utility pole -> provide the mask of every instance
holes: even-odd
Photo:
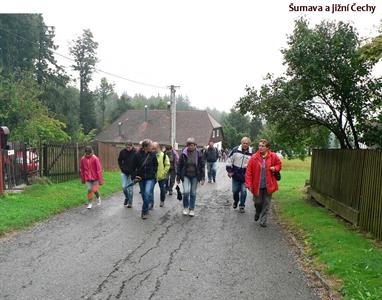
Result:
[[[176,145],[176,100],[175,96],[176,88],[179,88],[179,86],[176,86],[172,85],[170,86],[169,86],[171,93],[170,97],[171,101],[171,119],[170,142],[173,148],[175,149],[177,148]]]

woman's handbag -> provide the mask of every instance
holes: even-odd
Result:
[[[272,172],[273,175],[277,181],[280,181],[281,179],[281,173],[279,172]]]
[[[182,193],[181,193],[179,185],[176,185],[176,188],[175,188],[177,192],[177,198],[180,202],[182,199]]]
[[[281,180],[281,173],[278,171],[272,171],[272,173],[276,180],[279,181]],[[272,165],[274,166],[273,163],[273,159],[272,161]]]

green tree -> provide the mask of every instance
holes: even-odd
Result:
[[[237,105],[243,113],[250,112],[254,115],[262,117],[279,128],[283,128],[283,132],[290,138],[301,135],[304,131],[309,133],[308,129],[325,127],[336,136],[342,148],[359,148],[360,139],[365,129],[366,121],[372,119],[380,107],[381,101],[381,79],[375,79],[371,74],[373,63],[365,59],[360,53],[360,41],[357,33],[351,25],[346,23],[322,22],[311,30],[307,21],[301,19],[295,22],[294,33],[288,37],[288,48],[282,50],[284,61],[288,68],[284,76],[276,78],[268,75],[267,82],[258,91],[253,88],[246,87],[247,95],[241,98]]]
[[[114,84],[110,84],[104,76],[101,80],[100,86],[97,89],[96,93],[98,97],[99,106],[101,110],[101,128],[104,127],[105,123],[105,118],[106,104],[107,98],[113,94],[114,92]]]
[[[222,123],[224,135],[223,148],[232,148],[238,145],[243,137],[246,136],[251,138],[252,142],[257,138],[257,135],[262,126],[260,120],[253,120],[247,115],[244,116],[239,113],[241,112],[231,109],[230,113],[224,118]]]
[[[92,32],[88,29],[86,29],[81,36],[74,40],[73,39],[73,44],[70,48],[70,52],[76,63],[72,66],[74,70],[79,72],[80,86],[80,121],[86,133],[88,133],[91,129],[96,128],[96,123],[95,106],[93,94],[88,87],[92,79],[92,75],[95,70],[95,66],[98,60],[96,54],[96,50],[98,47],[98,43],[94,40]]]
[[[5,79],[0,77],[0,98],[6,97],[9,101],[0,101],[0,123],[8,126],[11,131],[11,138],[14,140],[22,140],[34,145],[39,141],[65,141],[69,140],[69,136],[64,132],[65,124],[49,115],[48,109],[43,105],[39,99],[41,91],[31,73],[23,73],[22,75],[14,76],[18,79],[12,78]]]

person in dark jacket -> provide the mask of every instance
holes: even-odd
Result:
[[[214,143],[210,141],[208,147],[204,153],[204,155],[207,166],[208,183],[215,182],[216,182],[216,171],[217,163],[216,163],[219,158],[219,153],[218,149],[214,147]]]
[[[253,153],[252,148],[248,145],[250,145],[251,141],[248,137],[243,137],[241,141],[241,145],[233,148],[229,155],[227,162],[226,169],[229,177],[232,178],[232,189],[234,201],[233,208],[236,209],[240,200],[239,211],[244,214],[245,210],[245,204],[247,193],[245,185],[245,176],[247,164]]]
[[[141,145],[141,149],[136,155],[136,165],[137,167],[136,172],[136,176],[138,176],[142,179],[139,183],[143,200],[142,211],[141,215],[142,219],[147,219],[149,210],[149,206],[151,202],[152,196],[153,187],[155,183],[158,166],[158,163],[155,152],[152,152],[152,141],[148,139],[143,140]]]
[[[178,163],[177,174],[177,183],[183,182],[183,215],[188,215],[192,218],[195,214],[194,211],[196,199],[196,191],[198,181],[203,186],[205,179],[205,163],[202,155],[198,149],[197,151],[195,140],[194,138],[188,138],[186,142],[186,146],[181,153],[180,158]]]
[[[135,177],[136,163],[136,152],[131,141],[126,141],[126,148],[121,150],[119,154],[118,160],[118,164],[121,171],[121,179],[122,189],[125,196],[124,205],[129,208],[133,207],[132,206],[133,200],[133,186],[132,184]]]

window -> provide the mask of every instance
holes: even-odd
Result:
[[[215,138],[215,130],[213,130],[212,138]]]
[[[219,137],[219,129],[217,129],[216,132],[216,136]]]

